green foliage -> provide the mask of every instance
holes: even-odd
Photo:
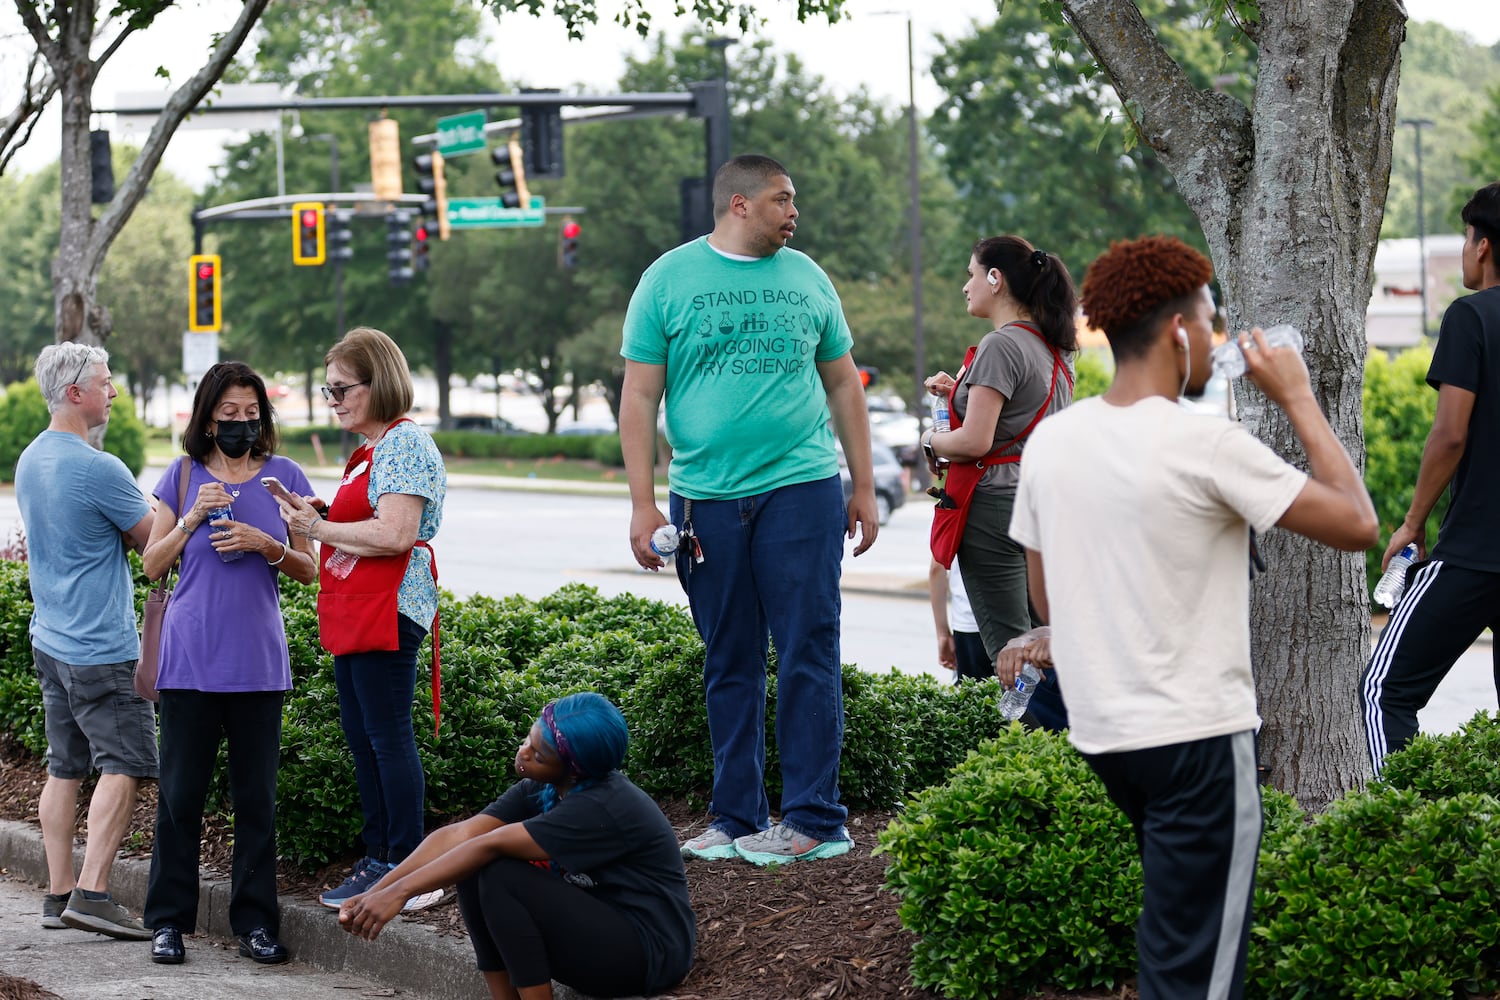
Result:
[[[1455,733],[1438,736],[1421,733],[1399,751],[1391,754],[1383,761],[1381,774],[1374,784],[1414,792],[1429,801],[1467,793],[1494,794],[1500,789],[1500,718],[1485,712],[1479,712]]]
[[[1078,400],[1103,394],[1111,384],[1113,377],[1113,362],[1105,352],[1084,349],[1076,355],[1075,369],[1074,399]]]
[[[1115,984],[1135,967],[1134,923],[1140,909],[1141,875],[1131,828],[1082,757],[1061,736],[1040,731],[1026,732],[1015,723],[969,756],[944,784],[919,793],[879,837],[878,851],[890,856],[886,885],[900,897],[901,923],[920,937],[913,954],[912,977],[917,984],[953,998],[999,997],[1009,990],[1034,990],[1047,982],[1068,989]]]
[[[485,458],[542,459],[557,457],[576,459],[591,459],[595,457],[597,438],[586,435],[503,435],[472,431],[435,431],[432,436],[442,454],[468,458]]]
[[[1374,786],[1345,796],[1288,840],[1280,851],[1262,853],[1256,888],[1256,918],[1247,972],[1254,992],[1268,998],[1426,998],[1445,1000],[1466,991],[1488,993],[1500,985],[1495,972],[1500,955],[1500,912],[1494,904],[1500,889],[1500,801],[1487,794],[1462,793],[1448,798],[1424,800],[1416,792]]]
[[[0,640],[0,725],[28,750],[39,757],[46,752],[46,740],[41,710],[41,694],[34,670],[29,628],[33,605],[30,594],[28,568],[24,562],[0,560]]]
[[[15,465],[25,447],[48,426],[50,420],[45,401],[34,378],[10,385],[0,400],[0,481],[10,482],[14,480]],[[145,464],[146,430],[128,394],[121,391],[111,407],[110,421],[105,436],[103,450],[120,458],[133,475],[139,475]]]
[[[1425,347],[1408,350],[1391,360],[1379,352],[1372,352],[1366,361],[1362,403],[1366,446],[1365,482],[1380,521],[1382,539],[1387,539],[1404,518],[1413,496],[1422,451],[1436,411],[1437,393],[1426,384],[1425,377],[1432,358],[1431,351]],[[1383,543],[1366,552],[1368,585],[1372,589],[1379,577]],[[1438,527],[1449,503],[1446,491],[1428,519],[1428,544],[1436,540]]]
[[[591,458],[603,465],[616,468],[624,468],[623,454],[620,436],[616,434],[601,435],[594,437]]]

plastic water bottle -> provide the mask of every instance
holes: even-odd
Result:
[[[1016,679],[1014,687],[1005,691],[1000,701],[999,709],[1002,719],[1008,722],[1017,720],[1025,713],[1036,686],[1042,680],[1039,671],[1029,662],[1024,662],[1020,674]]]
[[[679,533],[675,525],[669,523],[658,527],[651,536],[650,547],[653,552],[664,559],[672,558],[679,546]]]
[[[1399,601],[1405,591],[1407,570],[1416,559],[1417,551],[1414,544],[1409,544],[1391,558],[1387,569],[1375,586],[1373,596],[1377,603],[1388,609],[1393,609]]]
[[[208,522],[227,520],[234,521],[232,506],[225,505],[208,513]],[[221,561],[226,563],[236,561],[243,557],[244,552],[239,550],[233,551],[219,551],[218,554]]]
[[[326,563],[326,567],[331,575],[337,579],[346,579],[352,572],[360,557],[341,549],[335,548]]]
[[[939,395],[930,397],[930,404],[932,427],[933,432],[941,433],[951,431],[951,425],[947,397]]]
[[[1236,339],[1232,339],[1214,349],[1211,356],[1212,364],[1215,373],[1232,379],[1242,376],[1246,369],[1244,356]],[[1300,353],[1304,342],[1301,332],[1294,326],[1287,324],[1280,324],[1263,331],[1268,347],[1291,347]],[[1256,350],[1256,343],[1252,337],[1248,342],[1249,349]]]

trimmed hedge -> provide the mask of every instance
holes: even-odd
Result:
[[[602,598],[594,588],[571,584],[542,599],[442,596],[443,698],[441,728],[434,734],[429,681],[421,678],[412,714],[426,774],[429,826],[478,811],[514,779],[511,767],[515,749],[546,702],[574,691],[596,690],[618,703],[633,734],[626,767],[637,784],[654,796],[706,803],[714,769],[702,689],[703,646],[689,615],[679,607],[630,595]],[[846,665],[842,675],[847,721],[841,778],[844,800],[852,806],[890,808],[999,728],[997,684],[967,684],[955,691],[926,678],[868,674]],[[315,590],[282,578],[282,599],[294,684],[285,704],[278,793],[278,840],[282,855],[304,865],[324,864],[352,850],[360,823],[358,795],[339,723],[332,659],[319,647]],[[23,746],[40,755],[46,748],[27,627],[31,609],[25,563],[0,562],[0,721]],[[767,789],[774,802],[781,790],[774,734],[775,652],[767,678]],[[225,810],[228,800],[222,750],[210,802]],[[137,606],[147,587],[136,560]],[[425,675],[431,647],[424,646],[418,659]],[[946,706],[962,707],[950,718]]]

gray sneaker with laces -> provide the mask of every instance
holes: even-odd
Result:
[[[743,859],[760,866],[835,857],[848,853],[852,846],[852,840],[845,838],[821,841],[778,823],[763,831],[736,839],[733,843],[734,850]]]
[[[132,917],[126,909],[108,896],[100,900],[93,900],[86,898],[82,890],[75,887],[60,917],[62,923],[71,928],[96,932],[120,939],[147,941],[152,939],[152,931],[146,928],[140,920]]]
[[[724,830],[716,826],[710,826],[705,832],[681,845],[681,852],[684,858],[696,858],[708,860],[730,859],[736,856],[733,838]]]

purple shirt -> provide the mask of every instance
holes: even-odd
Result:
[[[187,541],[162,629],[158,688],[219,692],[285,691],[291,688],[288,648],[279,601],[278,570],[257,553],[247,551],[240,560],[224,563],[210,543],[211,527],[205,521]],[[276,476],[293,493],[305,496],[314,493],[299,465],[288,459],[274,456],[246,483],[229,485],[235,520],[257,527],[274,538],[286,539],[286,528],[275,501],[258,480],[263,476]],[[154,487],[154,495],[178,516],[179,464],[187,458],[178,458]],[[192,507],[200,488],[215,480],[201,464],[193,461],[184,507]]]

